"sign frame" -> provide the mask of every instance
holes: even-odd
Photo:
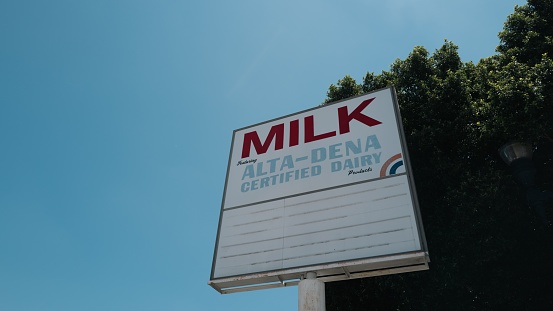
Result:
[[[393,85],[385,88],[325,105],[305,110],[235,130],[233,134],[221,207],[209,285],[222,294],[278,287],[297,285],[307,272],[316,272],[319,279],[326,282],[414,271],[427,270],[430,261],[410,162],[396,93]],[[365,187],[375,181],[389,181],[399,176],[405,176],[405,186],[408,190],[408,199],[411,205],[413,228],[416,246],[408,250],[366,257],[315,263],[293,265],[283,268],[262,269],[244,273],[216,274],[218,254],[223,229],[223,220],[225,212],[243,207],[254,206],[287,198],[299,197],[332,190],[355,186]],[[233,195],[229,189],[229,177],[237,174],[230,172],[233,165],[233,151],[235,155],[237,133],[272,123],[292,117],[347,103],[374,94],[380,94],[384,96],[390,96],[398,137],[400,153],[406,171],[400,174],[366,180],[360,180],[319,189],[313,189],[275,198],[262,198],[253,202],[237,200],[236,206],[225,207],[226,200]],[[245,171],[241,179],[244,180],[246,175]]]

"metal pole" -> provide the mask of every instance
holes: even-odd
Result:
[[[308,272],[305,278],[300,281],[298,285],[298,311],[325,311],[325,292],[324,283],[316,278],[316,272]]]

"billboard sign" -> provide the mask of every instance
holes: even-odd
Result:
[[[303,272],[315,271],[331,280],[352,277],[352,271],[359,274],[411,266],[413,270],[427,269],[428,257],[412,178],[394,89],[391,87],[343,101],[315,108],[234,131],[221,210],[210,283],[219,292],[231,292],[228,288],[252,289],[285,285],[285,281],[299,278]]]

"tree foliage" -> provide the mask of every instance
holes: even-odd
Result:
[[[324,103],[327,103],[354,96],[361,94],[362,89],[351,76],[347,75],[342,79],[338,80],[337,85],[331,84],[327,93],[327,98]]]
[[[392,85],[396,87],[432,263],[428,271],[331,283],[327,283],[327,310],[553,310],[553,230],[541,224],[526,203],[523,192],[514,182],[507,167],[497,156],[498,147],[510,140],[522,140],[534,143],[534,161],[539,173],[537,178],[542,189],[553,191],[553,0],[529,0],[528,4],[515,8],[499,35],[500,43],[496,54],[477,62],[462,62],[456,45],[448,41],[431,55],[424,47],[415,47],[406,59],[395,61],[387,72],[365,74],[361,85],[348,75],[329,87],[326,103]]]

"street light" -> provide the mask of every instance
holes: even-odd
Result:
[[[535,181],[536,171],[535,167],[532,161],[532,145],[526,143],[516,142],[511,142],[502,146],[498,151],[504,162],[511,167],[513,176],[516,183],[526,191],[526,197],[528,205],[536,212],[541,222],[550,227],[552,223],[546,212],[546,208],[553,203],[553,192],[541,191],[537,186]]]

